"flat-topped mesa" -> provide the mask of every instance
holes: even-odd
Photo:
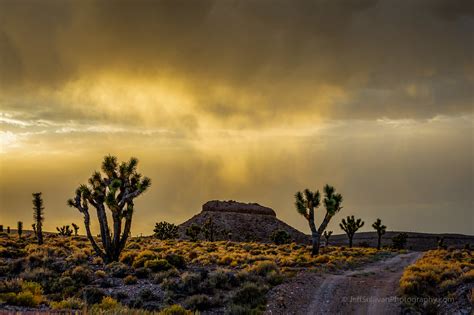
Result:
[[[274,210],[270,208],[262,206],[256,203],[245,203],[229,200],[231,201],[225,201],[213,200],[205,203],[202,207],[202,211],[225,212],[230,212],[250,214],[266,215],[276,217],[276,214]]]

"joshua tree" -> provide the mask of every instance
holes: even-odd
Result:
[[[3,229],[3,225],[0,225],[0,233],[3,232],[4,228]]]
[[[189,238],[190,236],[191,241],[196,242],[198,239],[198,237],[201,232],[201,227],[196,224],[193,223],[190,227],[187,228],[185,233]]]
[[[158,239],[163,240],[170,239],[174,239],[178,237],[178,226],[174,224],[166,222],[167,221],[163,221],[155,224],[154,232],[154,236]]]
[[[364,222],[360,219],[355,219],[353,215],[351,216],[347,216],[347,221],[344,219],[341,220],[340,226],[346,233],[349,239],[349,247],[352,248],[354,233],[358,230],[364,225]]]
[[[143,177],[137,171],[138,159],[132,158],[127,162],[123,162],[119,165],[116,157],[110,155],[105,157],[101,167],[104,174],[96,171],[92,175],[88,185],[82,185],[76,189],[76,194],[74,198],[68,200],[68,205],[76,208],[83,214],[86,233],[88,238],[97,254],[107,262],[117,261],[121,252],[125,246],[130,233],[134,208],[134,200],[148,189],[151,184],[151,180],[147,177]],[[96,242],[91,233],[90,228],[90,224],[89,203],[96,209],[99,223],[100,231],[101,246]],[[110,211],[113,222],[113,232],[110,230],[106,213],[106,208]]]
[[[70,226],[68,225],[67,225],[60,227],[56,227],[57,232],[58,230],[58,235],[63,236],[71,236],[73,232],[70,228]]]
[[[406,246],[408,235],[407,233],[399,233],[399,234],[393,237],[392,240],[392,247],[396,249],[402,249]]]
[[[314,210],[320,206],[320,195],[319,191],[313,192],[306,188],[303,193],[298,191],[295,195],[295,204],[297,211],[307,219],[312,233],[312,255],[319,255],[320,239],[321,235],[325,230],[329,222],[334,215],[342,209],[341,204],[343,199],[341,194],[336,194],[334,187],[327,185],[324,188],[325,197],[324,202],[326,210],[325,217],[317,230],[314,220]]]
[[[33,198],[32,203],[33,201],[33,211],[34,209],[33,217],[35,221],[35,227],[33,228],[39,245],[43,244],[42,223],[43,225],[44,217],[44,211],[42,196],[42,192],[37,192],[39,193],[34,193],[32,194]]]
[[[10,234],[10,226],[7,226],[7,234]]]
[[[444,237],[437,237],[437,241],[438,249],[444,249],[448,248],[444,245],[444,239],[445,241]]]
[[[214,241],[215,229],[212,219],[212,217],[208,218],[210,219],[207,219],[202,228],[206,240],[209,241],[213,242]]]
[[[324,231],[323,235],[326,241],[326,246],[329,246],[329,240],[331,236],[333,233],[333,231]]]
[[[378,236],[377,249],[380,250],[381,246],[381,240],[386,231],[386,226],[382,224],[381,219],[377,218],[377,219],[372,225],[372,226],[377,232]]]
[[[72,228],[73,226],[75,236],[79,236],[78,235],[79,226],[77,224],[73,223],[72,224]]]
[[[23,229],[23,223],[22,221],[18,221],[17,226],[17,231],[20,239],[22,237]]]

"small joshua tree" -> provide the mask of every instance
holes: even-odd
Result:
[[[3,225],[0,225],[0,232],[1,234],[4,230]]]
[[[353,215],[351,216],[347,216],[346,220],[344,219],[343,218],[340,224],[341,229],[345,231],[349,239],[349,247],[352,248],[354,233],[358,230],[364,225],[364,222],[360,219],[355,219]]]
[[[83,214],[86,234],[96,253],[106,262],[118,261],[120,254],[125,246],[131,230],[132,219],[135,208],[134,199],[138,197],[146,191],[151,186],[151,181],[148,177],[144,177],[137,171],[138,159],[132,158],[127,162],[122,162],[119,166],[116,156],[105,156],[102,166],[103,174],[95,171],[89,179],[88,185],[81,185],[76,190],[74,198],[68,200],[68,205],[75,208]],[[95,240],[90,231],[90,222],[89,205],[92,205],[96,210],[99,223],[101,247]],[[110,211],[113,222],[112,231],[109,226],[106,210]]]
[[[43,244],[43,239],[42,226],[44,219],[44,210],[42,196],[42,192],[37,192],[39,193],[34,193],[32,194],[33,198],[32,203],[33,201],[33,211],[34,209],[33,215],[35,227],[33,229],[37,239],[39,245]]]
[[[191,241],[196,242],[198,239],[198,237],[201,232],[201,227],[196,224],[193,223],[190,227],[187,228],[185,233],[189,238],[190,236]]]
[[[333,231],[324,231],[323,235],[325,239],[326,243],[326,246],[329,246],[329,240],[331,236],[333,233]]]
[[[407,233],[399,233],[399,234],[392,238],[392,247],[396,249],[404,249],[405,245],[406,246],[408,235]]]
[[[212,219],[212,217],[208,218],[210,219],[207,219],[202,228],[202,230],[204,234],[206,240],[209,241],[213,242],[214,241],[215,229]]]
[[[11,230],[10,232],[10,226],[7,226],[7,234],[10,234]]]
[[[377,231],[378,239],[377,245],[377,249],[380,250],[382,237],[385,234],[386,230],[386,226],[382,224],[381,219],[377,218],[377,219],[372,225],[373,228]]]
[[[67,225],[60,227],[56,227],[57,232],[58,230],[58,235],[63,236],[71,236],[73,232],[70,228],[70,226],[68,225]]]
[[[19,238],[23,237],[22,236],[23,230],[23,223],[22,221],[18,221],[17,226],[17,230]]]
[[[78,236],[78,234],[79,226],[77,224],[73,223],[72,222],[72,226],[74,230],[74,235],[77,236]]]
[[[155,224],[154,233],[154,237],[161,240],[174,239],[178,237],[178,226],[174,224],[166,222],[167,221],[163,221]]]
[[[306,188],[303,192],[297,192],[295,195],[295,206],[298,213],[305,217],[309,224],[312,235],[312,256],[319,254],[320,242],[320,238],[327,226],[333,216],[342,209],[341,204],[343,199],[341,194],[336,194],[334,187],[327,185],[324,188],[325,197],[324,202],[326,210],[325,217],[317,230],[314,220],[314,210],[320,206],[320,195],[319,191],[313,192]]]

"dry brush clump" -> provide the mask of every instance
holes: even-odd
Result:
[[[461,305],[461,307],[469,307],[470,302],[472,311],[472,301],[471,297],[474,287],[474,257],[470,250],[454,249],[456,250],[432,250],[427,252],[414,264],[406,268],[400,281],[400,290],[402,295],[410,299],[405,299],[405,308],[416,312],[429,313],[444,313],[443,308],[448,307],[454,312],[453,305]]]

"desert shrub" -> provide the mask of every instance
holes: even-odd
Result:
[[[140,279],[143,279],[148,278],[148,277],[150,273],[150,269],[149,269],[145,267],[140,267],[135,270],[135,276]]]
[[[237,290],[234,294],[232,298],[233,303],[235,304],[247,306],[252,309],[259,307],[260,305],[264,305],[266,301],[265,295],[267,291],[267,288],[263,286],[259,286],[254,283],[247,282],[243,284],[243,286]]]
[[[211,298],[206,295],[202,294],[196,294],[198,295],[193,295],[189,297],[184,301],[184,306],[185,304],[186,308],[194,311],[201,311],[206,310],[212,308],[213,304],[211,300]]]
[[[96,270],[98,271],[94,271],[96,272],[94,273],[97,278],[105,278],[107,275],[105,271],[101,270]]]
[[[30,307],[37,307],[43,300],[43,294],[42,296],[43,291],[41,287],[38,283],[26,281],[21,281],[21,291],[17,293],[13,292],[4,293],[0,293],[0,301],[4,301],[6,304],[19,306]]]
[[[319,263],[322,264],[326,263],[330,261],[330,259],[328,255],[321,255],[317,256],[314,260],[315,263]]]
[[[137,253],[132,251],[128,251],[121,254],[120,261],[121,262],[130,266],[132,266],[133,263],[137,255]]]
[[[129,312],[129,310],[116,300],[111,297],[107,296],[102,298],[101,302],[93,305],[90,310],[90,313],[95,314],[104,314],[104,313],[108,314],[108,313],[112,314],[125,313]]]
[[[174,267],[166,260],[164,259],[153,259],[155,260],[150,260],[146,261],[145,266],[147,268],[148,268],[154,272],[166,271]]]
[[[90,283],[93,280],[94,276],[93,272],[89,268],[81,266],[77,266],[71,271],[70,275],[73,280],[77,283],[81,285],[85,285]]]
[[[187,310],[181,306],[176,304],[165,308],[159,312],[159,315],[190,315],[194,314],[192,312]]]
[[[275,230],[271,235],[271,239],[275,244],[279,245],[291,243],[291,237],[289,233],[287,231],[283,230]]]
[[[92,264],[95,265],[103,265],[103,263],[104,263],[102,258],[100,257],[94,257],[92,261]]]
[[[186,292],[190,294],[196,293],[200,291],[200,286],[203,279],[201,273],[197,273],[185,272],[181,277],[181,289]]]
[[[146,289],[142,289],[139,293],[140,299],[142,299],[144,301],[151,301],[156,299],[156,297],[152,290],[145,288]]]
[[[271,261],[260,261],[256,263],[255,263],[253,267],[250,270],[255,273],[261,276],[265,276],[270,272],[276,272],[280,271],[276,263]]]
[[[58,302],[51,302],[50,305],[53,309],[66,309],[70,310],[71,309],[78,310],[83,308],[84,306],[84,302],[80,299],[72,297],[71,297]]]
[[[237,286],[239,282],[235,275],[232,273],[221,269],[217,269],[217,270],[210,272],[208,278],[209,276],[209,282],[211,286],[211,287],[219,289],[231,289],[232,287]]]
[[[178,237],[178,226],[174,224],[163,221],[155,224],[154,233],[154,237],[161,240],[174,239]]]
[[[137,283],[137,277],[132,275],[129,275],[124,278],[124,284],[127,285],[132,285]]]
[[[106,269],[109,274],[114,277],[123,278],[129,274],[131,273],[131,271],[129,267],[123,263],[119,262],[112,262],[106,266]]]
[[[87,287],[82,290],[82,295],[84,298],[86,304],[90,305],[100,303],[105,296],[105,293],[101,290],[97,288],[93,287]]]
[[[284,277],[281,273],[274,271],[270,271],[272,272],[267,273],[266,277],[265,275],[266,282],[272,286],[275,286],[280,284],[283,283],[284,279]]]
[[[15,278],[8,280],[10,279],[1,280],[0,283],[0,293],[8,293],[10,292],[17,293],[21,291],[23,280],[19,278]]]
[[[179,272],[175,269],[174,268],[166,271],[159,272],[154,276],[153,281],[153,282],[157,284],[161,284],[163,281],[164,280],[168,278],[178,277],[179,276]]]
[[[145,250],[141,252],[135,257],[135,258],[132,265],[134,268],[143,267],[147,261],[156,259],[156,254],[153,252],[149,250]]]
[[[186,262],[184,257],[180,255],[176,254],[169,254],[165,256],[165,258],[170,264],[179,269],[185,269],[186,267]]]

